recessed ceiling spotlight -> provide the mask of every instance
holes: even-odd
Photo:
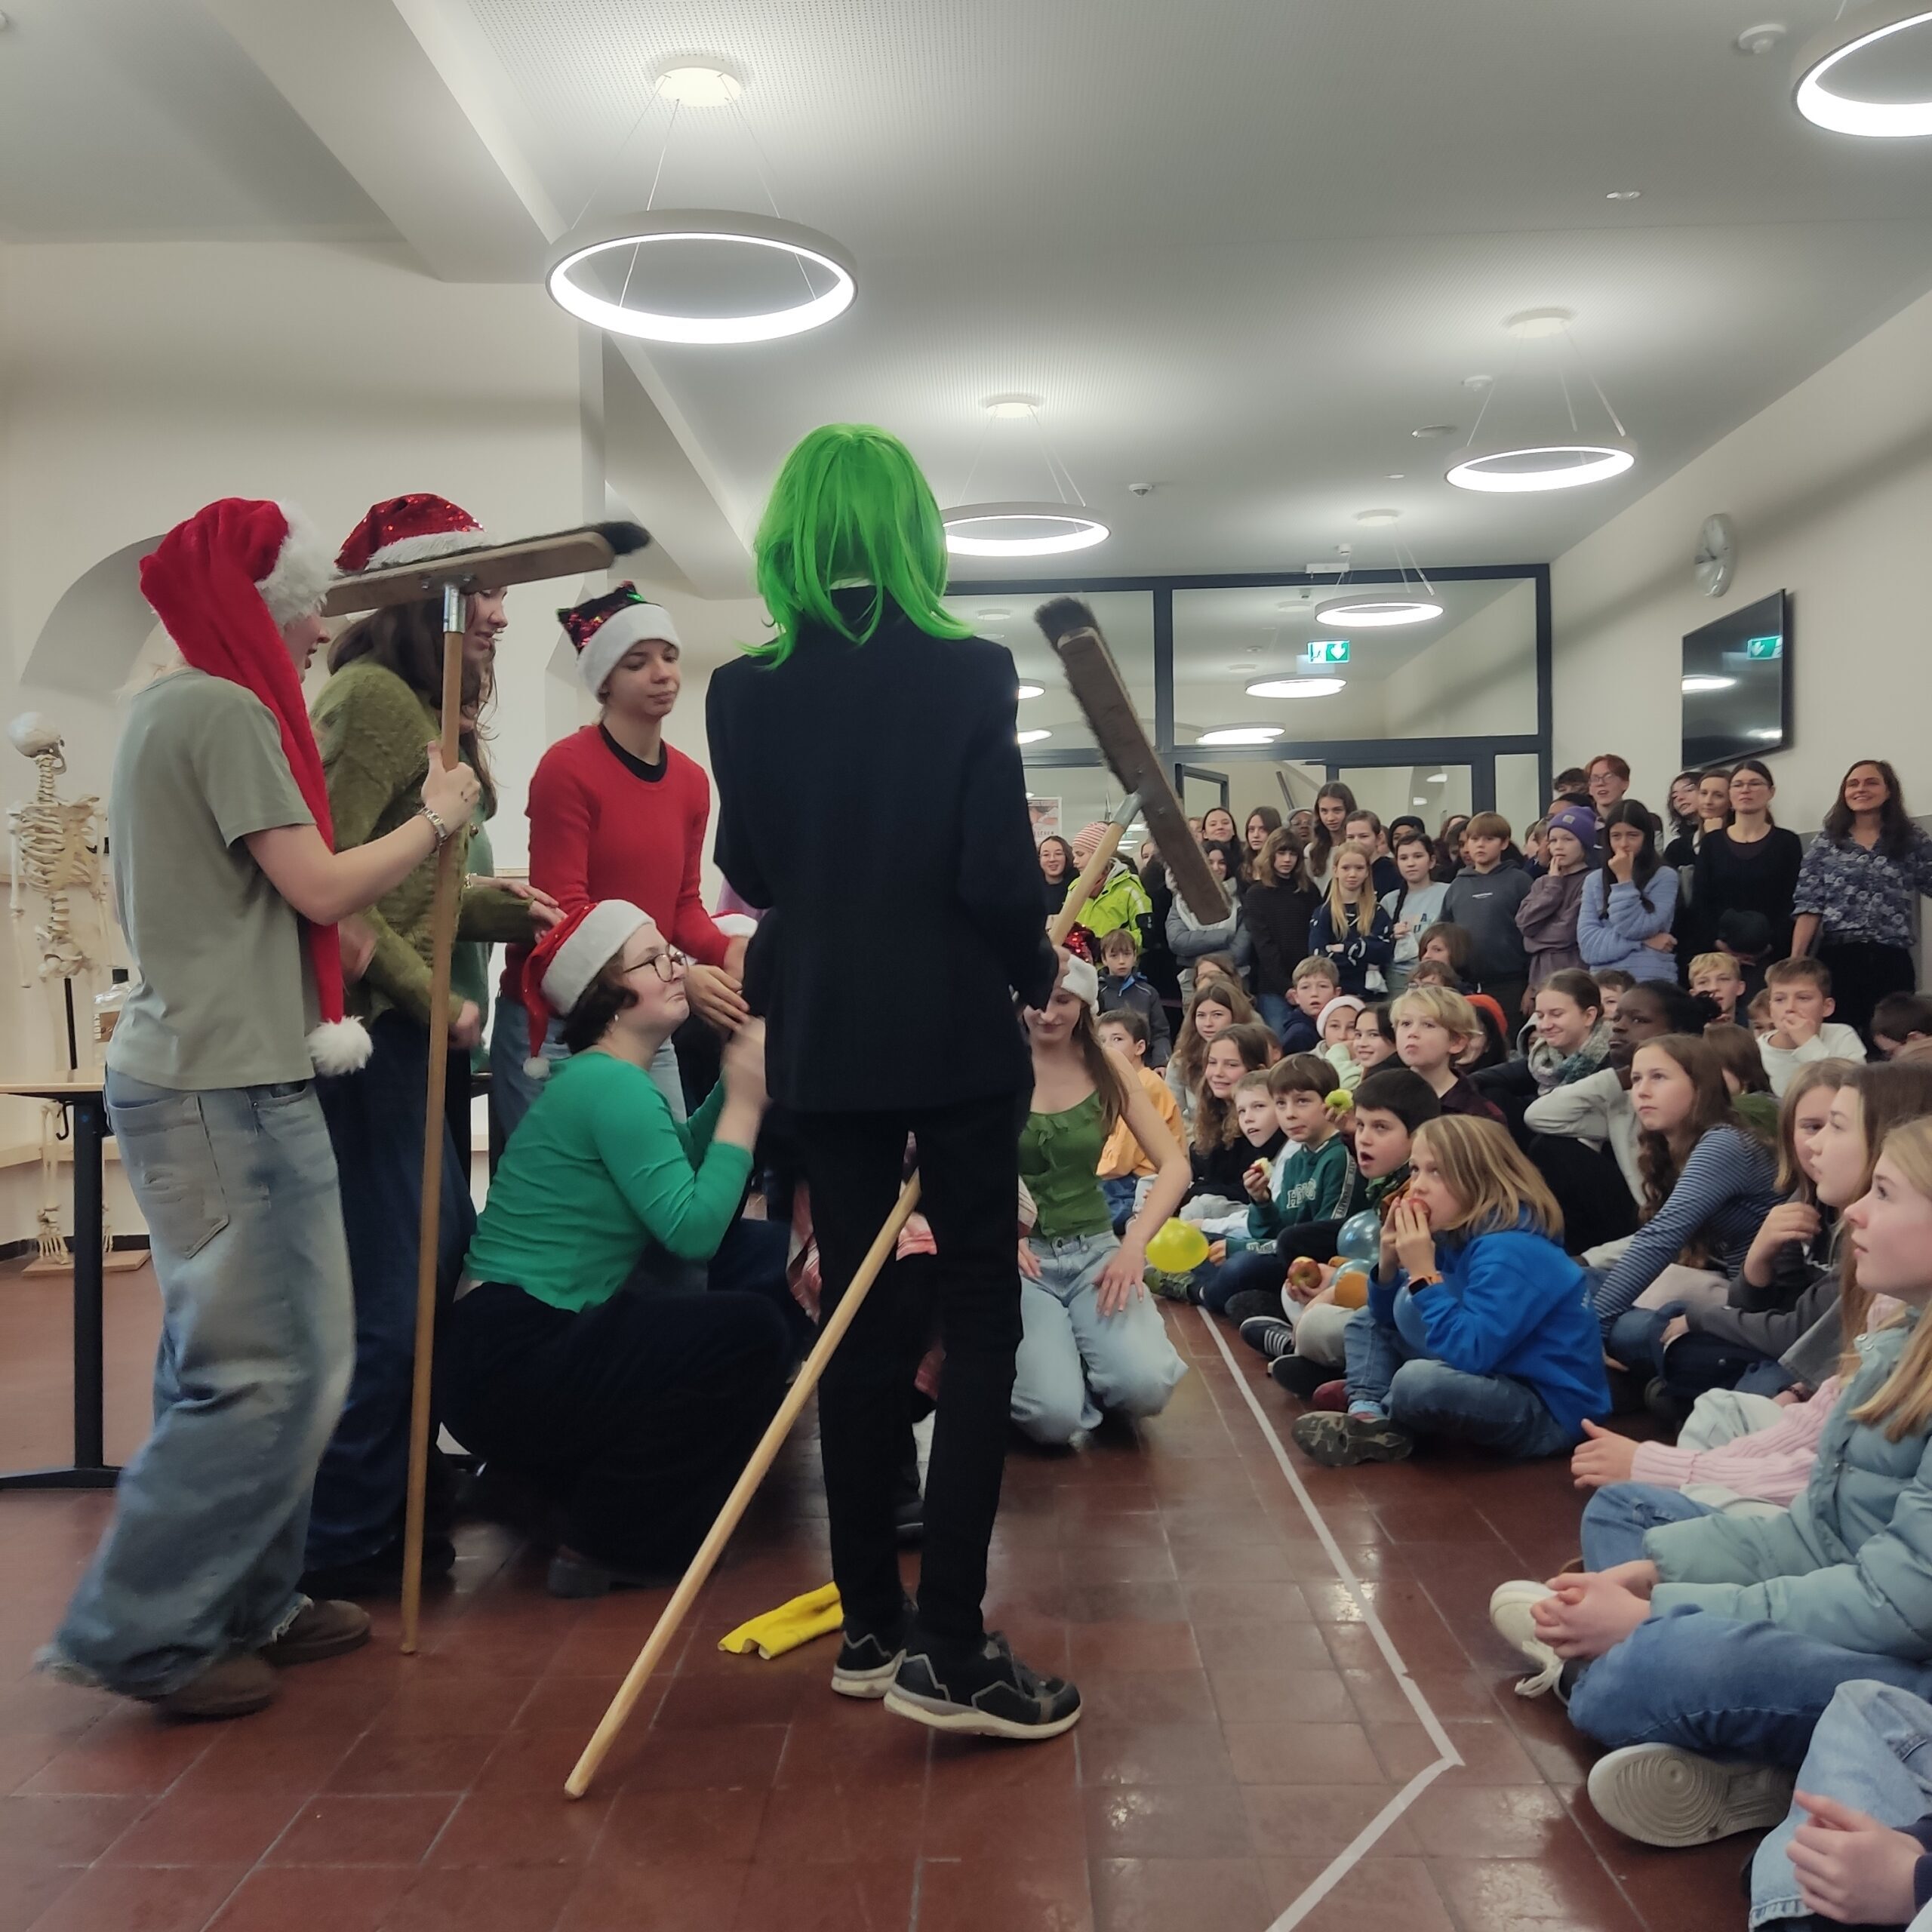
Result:
[[[1377,526],[1393,525],[1400,520],[1400,512],[1393,508],[1380,508],[1366,510],[1356,513],[1354,520],[1359,524]]]
[[[1478,392],[1485,390],[1493,386],[1495,379],[1492,375],[1484,373],[1477,373],[1463,378],[1460,385],[1465,390]]]
[[[724,62],[707,57],[702,59],[681,59],[660,70],[655,82],[655,90],[660,97],[681,107],[706,108],[728,106],[740,98],[745,89],[741,77]]]
[[[1454,435],[1459,426],[1451,423],[1439,423],[1425,426],[1412,429],[1411,432],[1412,438],[1419,440],[1437,440]]]
[[[1829,131],[1873,138],[1932,135],[1932,97],[1929,98],[1912,51],[1932,36],[1932,7],[1924,0],[1873,0],[1851,9],[1806,45],[1797,58],[1794,102],[1804,118]],[[1826,83],[1848,60],[1898,35],[1914,33],[1916,39],[1886,48],[1889,67],[1914,78],[1901,78],[1888,90],[1886,78],[1866,70],[1857,82],[1860,93],[1842,92]],[[1918,97],[1896,98],[1915,91]]]
[[[1044,688],[1038,685],[1023,682],[1017,687],[1017,697],[1022,701],[1037,698],[1044,694]]]
[[[1405,472],[1391,472],[1386,475],[1384,480],[1405,480]]]
[[[1771,51],[1785,39],[1788,29],[1781,23],[1764,23],[1747,28],[1738,35],[1733,44],[1735,51],[1745,55],[1757,55]]]
[[[1631,202],[1641,198],[1642,191],[1635,188],[1607,192],[1603,198],[1610,202]]]
[[[1738,681],[1732,677],[1709,674],[1693,674],[1682,677],[1681,688],[1684,693],[1690,694],[1712,692],[1734,687]]]
[[[1504,327],[1518,340],[1532,340],[1561,334],[1574,318],[1574,312],[1558,307],[1522,311],[1507,318]]]
[[[981,607],[977,614],[981,619],[989,620],[997,620],[1011,618],[1014,614],[1010,607]]]
[[[1051,732],[1045,728],[1019,731],[1017,734],[1017,741],[1021,746],[1037,743],[1051,737]]]
[[[1247,686],[1246,694],[1254,697],[1278,699],[1290,698],[1319,698],[1334,694],[1344,689],[1346,681],[1333,677],[1266,680]]]
[[[1241,673],[1253,672],[1259,668],[1258,663],[1252,661],[1231,663],[1226,667],[1230,672]]]
[[[1284,735],[1285,728],[1277,725],[1245,725],[1219,728],[1201,734],[1197,742],[1202,746],[1260,745],[1270,743]]]
[[[1042,406],[1042,399],[1036,395],[1014,392],[987,397],[982,407],[992,416],[999,420],[1024,419],[1031,416]]]
[[[1320,607],[1315,615],[1321,623],[1367,629],[1392,628],[1426,622],[1442,616],[1444,606],[1424,598],[1401,596],[1380,597],[1371,594],[1359,594]]]

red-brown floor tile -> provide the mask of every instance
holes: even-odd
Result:
[[[1127,1673],[1098,1669],[1083,1673],[1078,1681],[1082,1698],[1083,1721],[1155,1724],[1214,1721],[1218,1715],[1207,1675],[1203,1672]]]
[[[952,1792],[928,1807],[921,1842],[928,1859],[961,1859],[970,1864],[1002,1858],[1048,1861],[1079,1855],[1084,1845],[1081,1793],[1071,1784],[1051,1786],[1024,1786]]]
[[[1074,1731],[1039,1744],[1024,1746],[947,1734],[931,1733],[925,1784],[931,1804],[948,1802],[954,1795],[981,1789],[1046,1787],[1069,1788],[1079,1780],[1079,1755],[1094,1721],[1084,1716]],[[837,1775],[851,1781],[842,1769]],[[799,1742],[795,1730],[793,1747]]]
[[[377,1932],[388,1912],[411,1882],[413,1874],[405,1869],[288,1868],[262,1866],[248,1875],[214,1921],[210,1932]]]
[[[1232,1785],[1235,1777],[1226,1740],[1220,1727],[1213,1723],[1145,1724],[1087,1718],[1077,1729],[1080,1780],[1088,1786],[1134,1786],[1146,1784]]]
[[[177,1792],[161,1798],[108,1848],[103,1861],[112,1864],[251,1866],[261,1858],[294,1817],[302,1800],[289,1792]]]
[[[346,1757],[352,1745],[347,1735],[334,1734],[263,1734],[251,1720],[220,1727],[204,1752],[172,1786],[171,1795],[181,1796],[225,1792],[260,1794],[286,1792],[297,1798],[319,1790]]]
[[[34,1924],[34,1932],[198,1932],[244,1878],[245,1868],[198,1866],[148,1867],[100,1865],[88,1871],[59,1896]]]
[[[1054,1860],[1009,1863],[1001,1860],[977,1866],[964,1863],[928,1863],[921,1869],[918,1924],[920,1932],[1092,1932],[1094,1921],[1087,1861],[1081,1857]]]
[[[670,1731],[651,1730],[639,1740],[635,1760],[619,1780],[627,1787],[640,1789],[720,1789],[742,1788],[761,1792],[773,1783],[787,1734],[785,1726],[764,1724]]]
[[[1181,1585],[1187,1615],[1199,1623],[1219,1623],[1249,1622],[1298,1623],[1308,1621],[1312,1613],[1301,1585],[1277,1580],[1215,1582],[1189,1580]]]
[[[552,1932],[583,1875],[575,1867],[435,1868],[419,1872],[383,1921],[383,1932]]]
[[[767,1795],[752,1855],[755,1863],[820,1864],[916,1859],[920,1854],[925,1820],[925,1795],[922,1783],[906,1786],[821,1784],[778,1787]],[[947,1808],[956,1811],[963,1801],[955,1797]]]
[[[1243,1784],[1294,1784],[1319,1780],[1335,1785],[1386,1784],[1389,1778],[1362,1726],[1349,1724],[1290,1722],[1225,1724],[1223,1729],[1235,1778]]]
[[[1502,1721],[1451,1719],[1444,1726],[1463,1763],[1441,1775],[1447,1782],[1458,1785],[1537,1785],[1543,1782],[1541,1774],[1514,1731]],[[1368,1726],[1368,1735],[1387,1777],[1395,1782],[1405,1782],[1435,1761],[1441,1754],[1420,1722],[1396,1722]]]
[[[91,1864],[149,1806],[150,1800],[139,1797],[14,1796],[0,1801],[0,1862],[11,1859],[44,1860],[66,1865]]]
[[[1429,1861],[1432,1874],[1462,1932],[1515,1932],[1524,1927],[1573,1928],[1573,1932],[1637,1932],[1641,1924],[1601,1866],[1586,1854],[1558,1860],[1438,1858]],[[1738,1894],[1731,1900],[1730,1924],[1742,1922],[1744,1901]],[[1706,1927],[1727,1922],[1705,1920]]]
[[[42,1861],[0,1858],[0,1932],[26,1932],[65,1890],[79,1881],[85,1875],[82,1869]]]
[[[1427,1855],[1481,1859],[1542,1857],[1555,1854],[1577,1835],[1559,1795],[1545,1786],[1514,1785],[1482,1787],[1455,1784],[1448,1773],[1420,1794],[1406,1815],[1407,1822]]]
[[[268,1854],[266,1863],[277,1866],[414,1866],[420,1862],[456,1807],[452,1795],[354,1795],[324,1793],[302,1804],[286,1831]]]
[[[1342,1675],[1331,1668],[1248,1671],[1231,1666],[1216,1669],[1208,1675],[1217,1709],[1223,1721],[1352,1722],[1357,1720],[1357,1709]]]
[[[1245,1819],[1235,1793],[1224,1786],[1165,1785],[1091,1788],[1084,1792],[1089,1854],[1096,1860],[1185,1860],[1246,1857],[1253,1849]]]
[[[166,1791],[209,1747],[211,1740],[205,1729],[158,1724],[145,1712],[113,1714],[94,1725],[18,1787],[27,1795],[154,1795]]]
[[[796,1869],[755,1864],[749,1869],[732,1926],[733,1932],[900,1932],[909,1921],[915,1866],[907,1860],[841,1866],[820,1865]]]
[[[474,1792],[464,1798],[435,1838],[429,1857],[432,1866],[581,1865],[589,1862],[617,1800],[592,1794],[579,1801],[568,1801],[557,1792]]]
[[[757,1843],[768,1792],[764,1788],[720,1789],[678,1787],[625,1789],[617,1795],[609,1823],[599,1839],[595,1855],[598,1860],[638,1864],[675,1857],[706,1864],[748,1862]]]
[[[1094,1932],[1177,1932],[1177,1928],[1263,1927],[1272,1918],[1260,1861],[1248,1857],[1112,1857],[1097,1854],[1092,1871]]]
[[[1241,1790],[1254,1849],[1262,1856],[1332,1857],[1342,1850],[1378,1815],[1395,1794],[1392,1788],[1380,1783],[1350,1786],[1245,1786]],[[1379,1856],[1414,1856],[1420,1850],[1404,1816],[1398,1816],[1390,1822],[1373,1847]]]
[[[398,1688],[393,1700],[377,1717],[371,1727],[373,1735],[411,1738],[477,1737],[493,1740],[509,1728],[537,1684],[534,1675],[503,1677],[452,1678],[423,1681],[405,1681]]]
[[[1401,1932],[1455,1932],[1455,1927],[1427,1865],[1421,1858],[1371,1856],[1355,1864],[1297,1923],[1316,1932],[1361,1932],[1364,1927],[1397,1928]],[[1264,1859],[1263,1870],[1274,1911],[1285,1913],[1327,1871],[1327,1862],[1316,1858]]]
[[[605,1863],[591,1865],[565,1907],[556,1932],[719,1932],[732,1924],[750,1869],[748,1864],[706,1864],[672,1859],[647,1866]],[[782,1918],[774,1923],[782,1928],[788,1923]]]
[[[470,1737],[406,1737],[371,1734],[356,1743],[327,1782],[326,1790],[351,1794],[462,1792],[474,1785],[494,1747],[492,1739]]]
[[[1198,1671],[1203,1661],[1196,1647],[1195,1627],[1184,1621],[1075,1623],[1069,1631],[1070,1666],[1077,1679],[1084,1672],[1095,1669],[1134,1673]]]

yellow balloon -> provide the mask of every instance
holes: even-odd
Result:
[[[1209,1244],[1198,1226],[1175,1218],[1167,1222],[1147,1244],[1146,1259],[1163,1273],[1177,1275],[1189,1273],[1207,1258]]]
[[[1352,1309],[1364,1306],[1367,1297],[1369,1279],[1367,1270],[1358,1264],[1346,1267],[1337,1273],[1332,1284],[1336,1305]]]

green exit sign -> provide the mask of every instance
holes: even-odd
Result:
[[[1756,660],[1775,660],[1781,657],[1782,638],[1777,635],[1750,638],[1746,641],[1746,654],[1747,659]]]
[[[1318,640],[1310,640],[1307,648],[1307,660],[1311,663],[1324,664],[1345,664],[1349,661],[1350,642],[1345,639]]]

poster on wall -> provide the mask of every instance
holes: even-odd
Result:
[[[1029,795],[1028,803],[1032,833],[1036,845],[1048,835],[1061,835],[1062,801],[1059,797],[1047,798]]]

